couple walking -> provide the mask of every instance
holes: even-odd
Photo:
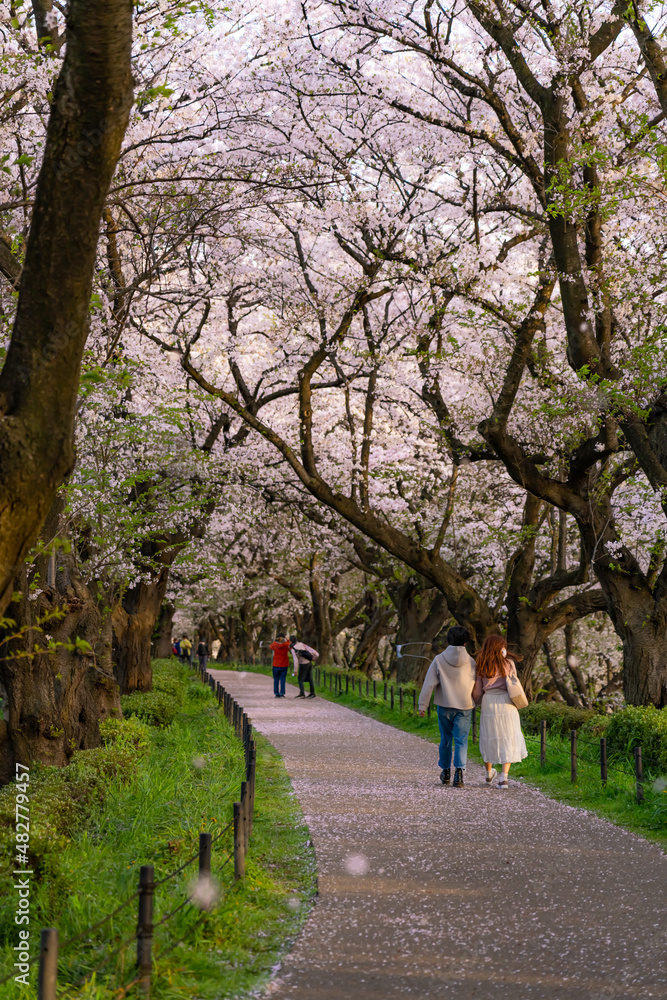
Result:
[[[419,713],[423,718],[433,691],[441,736],[439,760],[441,782],[447,786],[451,781],[452,743],[454,748],[454,787],[463,788],[467,756],[468,738],[472,720],[473,704],[481,704],[479,749],[486,768],[486,782],[490,785],[497,773],[492,764],[501,764],[501,775],[497,783],[498,788],[507,789],[510,765],[527,757],[526,744],[521,730],[519,714],[514,702],[527,703],[517,676],[515,661],[507,652],[506,640],[497,634],[487,637],[475,659],[471,658],[464,647],[471,637],[463,626],[454,626],[447,633],[448,647],[430,663],[419,698]]]
[[[309,682],[310,690],[309,698],[316,698],[312,672],[313,660],[319,656],[317,651],[303,642],[297,641],[297,637],[293,635],[286,639],[283,633],[279,633],[270,645],[273,655],[274,696],[278,698],[285,697],[285,685],[289,664],[290,654],[293,664],[293,674],[298,674],[299,693],[296,698],[305,698],[305,684]]]

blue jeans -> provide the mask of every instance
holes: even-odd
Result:
[[[273,667],[274,691],[274,695],[279,696],[285,696],[285,685],[287,672],[288,668],[279,668]]]
[[[472,709],[464,710],[440,706],[436,706],[441,737],[439,752],[439,766],[443,771],[452,767],[452,741],[454,745],[454,767],[465,769],[467,761],[467,749],[469,733],[472,721]]]

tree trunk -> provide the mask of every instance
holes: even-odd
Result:
[[[214,632],[210,618],[208,614],[204,614],[200,619],[197,626],[197,641],[195,644],[195,656],[197,653],[197,644],[202,641],[206,642],[210,656]]]
[[[27,569],[23,569],[20,581],[21,599],[10,604],[9,615],[18,626],[5,631],[5,636],[25,627],[25,633],[1,647],[5,657],[0,660],[0,679],[8,712],[0,754],[0,773],[4,782],[11,779],[16,761],[29,765],[33,761],[61,766],[67,763],[74,750],[100,746],[99,721],[111,715],[120,716],[119,690],[111,668],[111,616],[107,591],[100,587],[99,602],[78,576],[72,556],[61,545],[51,556],[41,555],[32,568],[31,577],[47,583],[35,601],[29,598],[30,582]],[[47,520],[49,541],[56,535],[51,514]],[[47,621],[44,617],[59,611],[59,616]]]
[[[412,681],[422,682],[432,658],[434,641],[451,617],[445,596],[422,578],[412,576],[402,584],[391,585],[387,588],[398,613],[398,627],[396,635],[396,646],[406,646],[406,655],[402,654],[396,658],[397,681],[401,683]]]
[[[386,608],[382,607],[374,591],[366,591],[365,626],[350,661],[351,667],[370,675],[379,668],[378,659],[379,641],[386,635],[393,631],[392,622],[395,613],[393,608]]]
[[[125,614],[124,627],[116,631],[115,658],[115,673],[122,695],[136,691],[148,691],[152,689],[151,641],[154,629],[160,613],[169,577],[169,566],[163,566],[158,576],[149,582],[140,582],[126,592],[123,601],[123,610]]]
[[[74,419],[78,394],[81,359],[88,334],[92,285],[102,210],[119,155],[132,103],[131,49],[133,3],[129,0],[71,0],[68,8],[65,57],[54,91],[41,168],[38,179],[12,337],[0,378],[0,614],[11,601],[14,578],[38,532],[57,491],[74,464]]]
[[[333,633],[330,614],[331,610],[331,603],[337,592],[337,584],[326,579],[322,566],[322,557],[318,554],[313,554],[311,558],[309,580],[312,605],[312,611],[316,636],[316,648],[319,654],[318,663],[323,664],[330,664],[332,659]]]
[[[163,602],[161,606],[155,631],[153,654],[155,658],[162,659],[168,658],[172,656],[173,623],[173,619],[175,611],[175,606],[169,602]]]

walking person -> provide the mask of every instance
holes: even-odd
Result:
[[[191,658],[192,644],[187,635],[188,634],[184,634],[180,642],[180,654],[183,665],[191,663]]]
[[[463,789],[467,757],[468,738],[472,720],[473,701],[472,695],[476,677],[476,663],[466,651],[465,644],[471,638],[468,630],[461,626],[453,626],[447,633],[448,647],[435,657],[428,670],[419,697],[419,715],[423,718],[433,692],[441,737],[439,753],[440,780],[444,786],[451,783],[452,751],[453,746],[455,772],[453,786]]]
[[[274,695],[276,698],[285,697],[285,684],[287,672],[289,664],[290,648],[290,641],[286,639],[284,633],[280,632],[277,635],[275,640],[271,643],[269,648],[273,651],[273,663]]]
[[[201,639],[197,648],[197,653],[199,660],[200,669],[205,670],[207,666],[207,662],[209,654],[209,650],[205,640]]]
[[[300,698],[305,698],[305,684],[309,682],[310,690],[309,698],[316,698],[312,672],[313,662],[320,655],[316,650],[301,641],[297,641],[297,636],[290,636],[291,648],[292,656],[294,664],[294,671],[297,675],[299,687],[299,694],[295,697]]]
[[[486,768],[486,782],[490,785],[498,772],[492,764],[501,765],[501,775],[496,785],[500,789],[508,790],[508,776],[511,764],[523,760],[527,755],[525,740],[521,728],[519,713],[514,701],[527,705],[527,700],[517,676],[515,660],[522,659],[517,655],[508,655],[506,639],[498,635],[487,636],[481,649],[476,655],[477,676],[473,696],[476,703],[481,703],[479,749]]]

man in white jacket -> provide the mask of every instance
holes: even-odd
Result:
[[[448,645],[444,652],[437,655],[430,665],[419,696],[419,714],[423,717],[433,692],[437,712],[441,738],[439,753],[440,779],[444,785],[450,785],[452,760],[452,742],[454,746],[454,787],[463,788],[467,756],[468,737],[471,725],[473,705],[472,693],[476,677],[476,664],[466,651],[465,644],[470,638],[468,630],[461,626],[455,626],[449,629],[447,636]]]

